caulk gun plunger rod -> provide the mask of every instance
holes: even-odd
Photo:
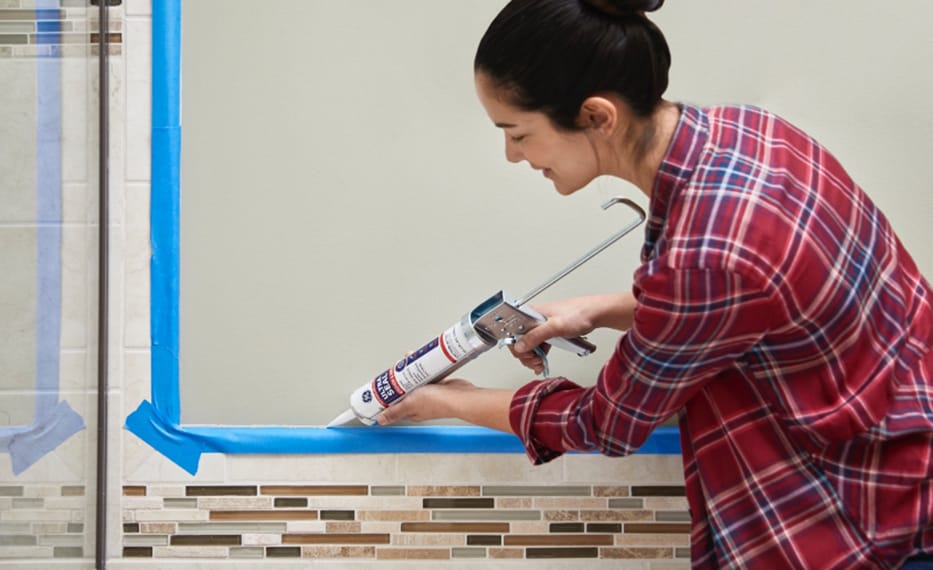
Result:
[[[520,307],[589,260],[633,230],[647,218],[643,209],[631,200],[619,197],[613,197],[601,206],[604,210],[617,203],[623,203],[638,214],[639,218],[608,238],[591,250],[543,283],[530,291],[517,301],[516,305]]]

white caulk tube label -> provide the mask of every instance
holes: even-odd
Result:
[[[474,329],[469,315],[465,315],[462,319],[416,351],[398,361],[395,366],[387,370],[353,392],[350,397],[350,407],[362,423],[372,426],[380,412],[400,400],[407,394],[418,387],[443,378],[464,364],[495,345],[494,341],[485,341]]]

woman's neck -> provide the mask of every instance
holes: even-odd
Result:
[[[631,182],[650,198],[657,173],[670,145],[680,117],[680,107],[672,102],[662,101],[652,115],[640,121],[634,121],[623,136],[616,154],[619,159],[616,163],[617,168],[608,173]]]

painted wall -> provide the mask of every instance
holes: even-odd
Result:
[[[184,423],[323,425],[346,407],[347,392],[380,373],[409,350],[415,350],[501,287],[518,297],[632,219],[622,207],[602,212],[598,206],[617,193],[646,205],[647,199],[629,184],[604,178],[570,197],[559,196],[538,171],[505,161],[502,133],[491,125],[473,91],[472,60],[477,42],[505,0],[440,3],[430,0],[315,2],[281,0],[257,13],[249,0],[204,0],[182,3],[181,288],[180,388]],[[697,104],[744,103],[763,106],[788,118],[826,145],[889,217],[924,272],[933,273],[933,254],[923,246],[933,207],[933,194],[922,170],[933,133],[933,115],[926,112],[933,44],[924,25],[931,6],[918,0],[899,10],[880,10],[868,1],[788,2],[709,0],[702,2],[670,2],[653,15],[671,44],[673,60],[668,98]],[[641,251],[640,229],[543,294],[538,301],[628,289]],[[486,386],[515,387],[533,378],[504,351],[492,351],[457,373]],[[552,374],[592,383],[618,335],[599,330],[591,339],[601,348],[588,359],[553,350]]]

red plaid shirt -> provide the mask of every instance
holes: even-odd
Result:
[[[656,426],[679,411],[688,500],[692,519],[692,559],[695,567],[818,568],[894,568],[911,554],[933,550],[933,293],[884,217],[828,151],[794,126],[762,110],[746,107],[684,108],[674,138],[655,181],[641,267],[635,273],[636,312],[633,327],[622,337],[594,386],[583,388],[562,378],[534,382],[520,389],[512,402],[511,422],[534,462],[542,464],[566,450],[597,450],[608,455],[633,454]]]

